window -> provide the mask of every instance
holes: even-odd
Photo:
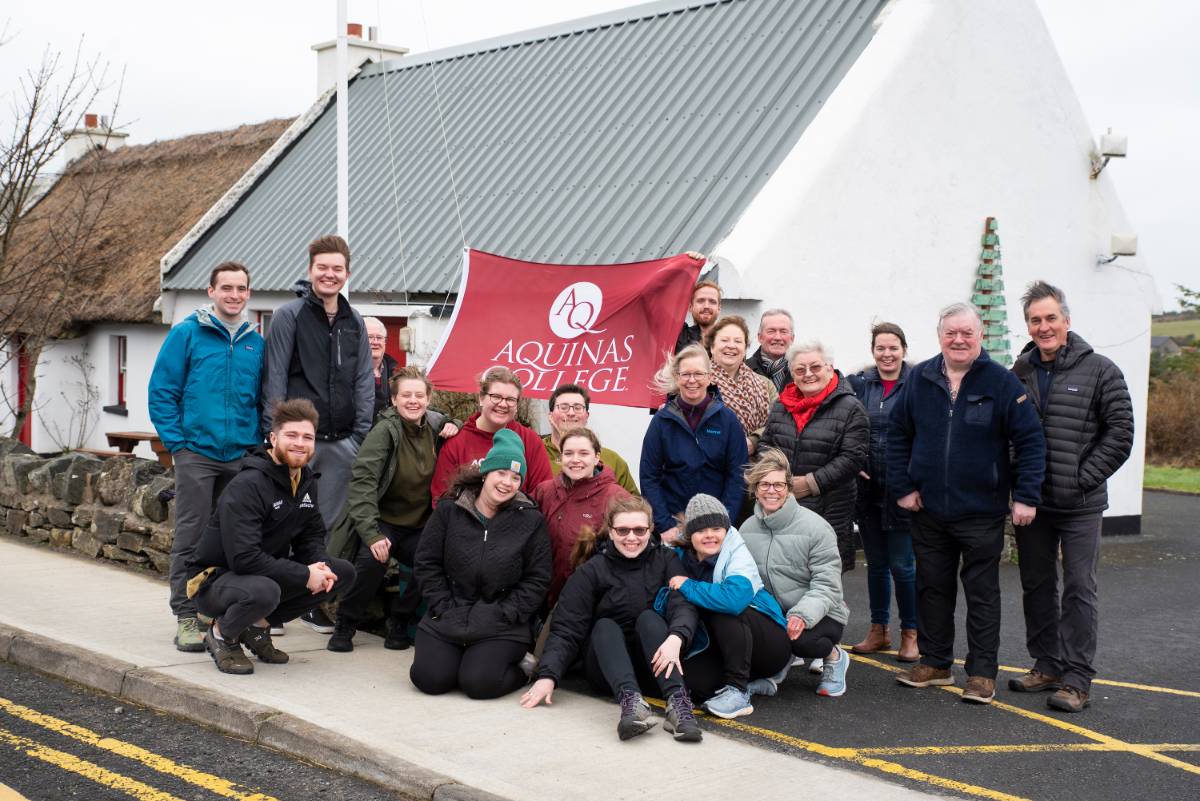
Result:
[[[110,353],[110,387],[109,394],[110,404],[102,408],[105,412],[127,416],[126,398],[127,378],[127,337],[123,335],[114,335],[109,337]]]
[[[265,338],[267,336],[273,313],[272,311],[256,311],[259,333]]]

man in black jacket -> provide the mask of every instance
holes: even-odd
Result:
[[[1130,456],[1134,427],[1130,395],[1120,369],[1070,330],[1070,312],[1061,290],[1041,280],[1030,285],[1022,299],[1027,329],[1032,338],[1012,368],[1037,406],[1045,433],[1047,458],[1041,505],[1033,523],[1015,529],[1018,543],[1028,650],[1035,663],[1026,675],[1009,681],[1010,689],[1018,692],[1057,691],[1047,700],[1050,708],[1075,713],[1088,706],[1098,631],[1097,568],[1103,510],[1108,507],[1106,481]],[[1059,594],[1057,560],[1061,545],[1063,589]]]
[[[262,662],[280,664],[288,662],[288,655],[274,647],[269,629],[308,612],[354,583],[354,567],[347,561],[329,557],[325,545],[325,528],[318,505],[316,476],[307,466],[313,455],[318,415],[310,401],[297,399],[278,403],[273,410],[269,449],[260,449],[245,457],[240,473],[226,487],[187,565],[188,596],[194,599],[199,611],[215,619],[203,642],[221,672],[249,675],[254,668],[240,647],[245,644]]]
[[[689,310],[694,323],[690,326],[685,322],[677,339],[675,349],[676,353],[693,343],[703,344],[704,336],[721,316],[721,291],[719,285],[713,281],[705,280],[697,283],[693,289]],[[688,252],[695,257],[701,258],[700,254]]]

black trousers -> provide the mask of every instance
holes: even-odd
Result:
[[[1034,668],[1046,674],[1060,677],[1065,684],[1087,692],[1095,675],[1093,664],[1097,647],[1098,617],[1097,567],[1099,558],[1102,518],[1100,514],[1069,516],[1039,511],[1032,525],[1016,528],[1027,644],[1030,655],[1035,661]],[[1062,556],[1062,593],[1060,598],[1058,580],[1058,557],[1060,545]]]
[[[662,674],[654,676],[651,664],[652,657],[669,634],[666,621],[654,610],[645,610],[636,619],[634,637],[627,638],[620,625],[610,618],[600,618],[594,622],[589,640],[584,649],[584,667],[588,681],[598,692],[611,694],[616,700],[623,691],[640,692],[647,695],[661,694],[661,698],[667,698],[683,689],[683,680],[679,672],[673,669],[670,678]]]
[[[337,577],[333,591],[313,594],[305,587],[284,589],[273,579],[262,575],[243,575],[227,572],[205,582],[195,597],[197,609],[204,614],[216,619],[222,638],[233,642],[245,629],[256,621],[265,618],[274,626],[294,619],[347,590],[355,582],[355,569],[351,563],[342,559],[330,558],[327,564]]]
[[[414,644],[414,660],[410,670],[410,679],[417,689],[427,694],[444,694],[458,687],[471,699],[489,699],[501,697],[524,685],[527,679],[519,664],[527,651],[527,645],[519,642],[497,639],[481,640],[466,646],[450,643],[418,628]]]
[[[918,642],[922,663],[940,669],[949,669],[953,662],[955,627],[954,615],[957,598],[956,571],[961,579],[967,606],[967,635],[968,649],[965,665],[967,675],[992,679],[996,678],[1001,616],[999,561],[1003,546],[1004,517],[976,518],[943,523],[924,511],[912,515],[912,539],[917,562]]]
[[[355,626],[362,620],[386,573],[387,563],[378,561],[367,544],[360,541],[354,564],[356,572],[355,584],[344,596],[338,609],[338,619]],[[415,551],[422,529],[396,526],[379,520],[378,527],[380,532],[390,540],[390,556],[403,565],[412,567]],[[402,592],[391,600],[387,615],[398,624],[405,625],[413,618],[422,600],[416,581],[410,578]]]
[[[786,630],[768,616],[748,606],[743,612],[735,616],[701,609],[701,616],[709,635],[710,642],[707,648],[684,662],[685,681],[696,703],[706,700],[727,684],[745,691],[749,680],[775,675],[791,659],[792,653]]]
[[[844,625],[830,617],[826,616],[811,628],[806,628],[796,640],[790,641],[792,655],[808,659],[823,658],[828,656],[840,641],[844,630]]]

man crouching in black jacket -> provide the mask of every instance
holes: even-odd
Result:
[[[203,642],[220,671],[235,674],[252,674],[253,666],[240,647],[245,644],[263,663],[284,664],[290,657],[273,646],[269,629],[308,612],[354,583],[354,567],[349,561],[329,557],[325,545],[325,527],[318,507],[316,477],[307,465],[313,456],[318,415],[312,403],[304,398],[278,402],[273,410],[269,449],[259,448],[243,459],[242,467],[223,492],[188,565],[188,593],[202,613],[215,619]]]

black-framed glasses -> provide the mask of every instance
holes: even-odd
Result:
[[[581,403],[567,404],[563,403],[559,403],[554,406],[556,411],[564,413],[572,412],[576,413],[580,413],[585,411],[587,407]]]
[[[486,396],[494,405],[501,406],[511,406],[516,405],[519,401],[519,396],[505,396],[493,393],[487,393]]]
[[[788,484],[785,482],[759,482],[757,486],[760,489],[768,491],[783,492],[788,489]]]

